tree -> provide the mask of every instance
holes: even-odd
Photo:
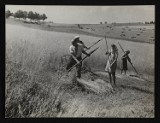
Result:
[[[149,24],[149,22],[145,22],[145,24]]]
[[[28,14],[27,11],[23,11],[23,19],[26,20]]]
[[[10,11],[10,10],[8,10],[5,12],[6,18],[8,18],[13,15],[12,14]]]
[[[30,21],[34,19],[34,14],[31,10],[30,12],[29,10],[28,17],[30,20]]]
[[[40,14],[35,12],[34,17],[34,19],[38,21],[39,20],[41,20],[41,18]]]
[[[14,17],[16,18],[20,18],[19,19],[24,17],[23,12],[22,10],[18,10],[18,11],[14,13]]]
[[[150,24],[154,24],[154,21],[150,21]]]
[[[102,22],[99,23],[102,24]]]
[[[107,21],[105,21],[105,24],[107,24]]]
[[[42,14],[42,19],[43,21],[48,18],[47,17],[45,14],[44,14]]]

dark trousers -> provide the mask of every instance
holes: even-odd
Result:
[[[70,60],[66,68],[68,70],[73,66],[78,63],[72,58],[72,57],[71,55]],[[80,78],[81,76],[81,71],[82,63],[80,63],[80,64],[76,66],[77,70],[77,77]],[[77,57],[78,62],[79,61],[82,60],[82,57]]]

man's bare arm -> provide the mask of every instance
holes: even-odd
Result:
[[[75,54],[73,53],[71,53],[72,58],[78,63],[79,63],[79,62],[75,56]]]
[[[90,56],[90,54],[89,54],[83,50],[82,49],[82,53],[88,56]]]
[[[84,41],[80,41],[81,45],[82,43],[85,49],[90,49],[90,48],[86,46],[83,42]]]

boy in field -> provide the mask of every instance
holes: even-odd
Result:
[[[121,57],[122,62],[121,65],[121,75],[123,72],[123,70],[126,76],[126,71],[128,70],[127,61],[128,60],[132,65],[131,60],[128,55],[129,55],[130,51],[128,49],[126,52],[125,50],[125,54]]]
[[[76,36],[72,42],[72,44],[69,48],[70,53],[71,55],[70,60],[66,68],[67,70],[67,71],[73,66],[78,63],[77,67],[76,65],[77,71],[77,76],[76,74],[77,78],[81,78],[81,71],[82,63],[78,61],[81,61],[82,59],[82,53],[88,56],[89,56],[91,55],[84,51],[84,48],[88,49],[90,49],[86,47],[83,42],[78,39],[81,37],[77,36]]]

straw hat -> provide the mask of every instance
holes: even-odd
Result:
[[[79,36],[75,36],[74,39],[79,39],[80,37]]]

